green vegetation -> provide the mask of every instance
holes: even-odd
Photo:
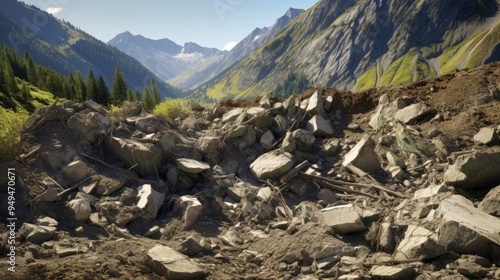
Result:
[[[23,128],[25,121],[27,118],[27,114],[20,114],[15,112],[10,109],[5,109],[0,106],[0,119],[2,120],[0,123],[0,162],[4,162],[12,160],[15,156],[19,154],[21,147],[21,132]]]
[[[286,98],[294,94],[298,94],[306,90],[310,87],[310,83],[304,73],[298,74],[290,73],[285,81],[281,84],[277,86],[273,92],[275,96]]]
[[[441,73],[443,74],[452,72],[455,68],[460,67],[461,62],[467,57],[467,55],[477,43],[481,41],[483,37],[487,34],[488,31],[483,31],[469,37],[468,39],[456,45],[451,47],[444,50],[440,58]]]
[[[166,99],[165,101],[159,104],[154,108],[153,113],[158,116],[164,117],[166,119],[170,121],[174,120],[178,117],[183,113],[187,111],[187,109],[183,101],[179,99]]]
[[[377,71],[376,67],[378,66],[373,66],[360,77],[357,82],[356,87],[356,91],[361,91],[376,87],[377,79]]]

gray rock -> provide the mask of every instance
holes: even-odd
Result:
[[[221,237],[221,240],[226,244],[236,247],[239,245],[243,244],[244,241],[241,235],[236,228],[232,227]]]
[[[198,149],[207,161],[208,162],[213,165],[219,164],[219,163],[222,159],[221,148],[222,150],[222,141],[220,137],[203,137],[198,140]]]
[[[455,195],[442,201],[436,212],[435,218],[439,232],[438,242],[447,249],[462,254],[474,254],[486,251],[492,248],[492,244],[497,244],[494,246],[500,246],[500,219],[487,214],[476,208],[472,205],[462,196]]]
[[[105,227],[109,224],[105,216],[100,215],[102,214],[96,213],[92,213],[89,218],[89,222],[94,225],[100,226],[101,227]]]
[[[42,217],[44,218],[40,218],[36,219],[37,224],[41,226],[56,227],[58,226],[58,221],[50,217]]]
[[[160,169],[163,159],[163,153],[162,149],[155,145],[148,143],[143,143],[130,139],[123,139],[116,137],[111,137],[108,143],[109,149],[129,167],[137,166],[133,169],[139,174],[145,176],[156,174],[156,170]]]
[[[333,133],[333,129],[330,123],[324,119],[321,115],[317,114],[312,119],[308,121],[307,126],[307,130],[313,133],[314,136],[323,136],[323,137],[332,135]]]
[[[18,232],[18,234],[21,240],[25,240],[32,243],[37,244],[41,244],[51,239],[55,236],[56,232],[56,227],[44,226],[40,226],[28,223],[24,223],[21,227]]]
[[[228,139],[234,139],[232,138],[242,137],[245,133],[247,130],[247,126],[243,125],[239,125],[234,128],[231,127],[229,132],[227,136]]]
[[[222,122],[227,122],[236,120],[236,118],[242,114],[245,110],[244,108],[236,108],[226,113],[222,116]]]
[[[277,115],[274,119],[273,124],[272,122],[271,128],[272,132],[279,138],[284,137],[287,132],[289,126],[288,125],[286,118],[281,115]]]
[[[400,121],[406,124],[412,123],[416,121],[424,116],[429,113],[429,109],[425,104],[421,103],[416,103],[418,104],[413,104],[397,111],[395,114],[395,118]]]
[[[182,213],[183,228],[188,229],[196,223],[201,215],[203,210],[203,206],[199,200],[195,197],[190,195],[186,195],[179,198],[177,205],[177,209],[181,209]]]
[[[59,258],[61,258],[73,255],[80,253],[80,249],[79,251],[78,247],[64,247],[59,245],[55,245],[54,250],[55,248],[55,253],[57,254]]]
[[[192,159],[182,158],[180,158],[175,160],[178,168],[183,172],[195,174],[204,172],[210,170],[210,165],[207,163],[199,161]]]
[[[398,101],[391,102],[386,94],[385,94],[380,97],[378,106],[376,111],[370,119],[369,124],[373,129],[378,130],[385,126],[387,122],[393,118],[394,114],[398,109],[398,104],[397,106]]]
[[[438,235],[420,226],[410,225],[407,230],[405,234],[404,239],[401,241],[394,254],[394,259],[403,261],[406,260],[411,260],[415,259],[422,260],[436,257],[446,253],[447,251],[444,247],[438,244]]]
[[[463,188],[464,189],[474,189],[494,187],[500,184],[500,151],[493,152],[477,152],[470,154],[462,155],[457,158],[456,162],[447,169],[443,176],[444,182],[450,185]]]
[[[95,142],[99,137],[106,134],[106,130],[111,124],[108,118],[96,112],[92,112],[87,114],[83,113],[76,113],[68,120],[67,124],[68,128],[74,131],[75,138],[86,144],[91,144]]]
[[[149,250],[146,256],[146,265],[152,269],[157,274],[167,279],[178,280],[200,279],[205,276],[204,270],[187,256],[177,252],[173,249],[167,246],[157,245]]]
[[[79,198],[78,199],[74,199],[68,202],[66,206],[70,209],[73,219],[77,222],[85,222],[90,216],[92,212],[90,204],[88,200]]]
[[[485,128],[481,128],[479,132],[475,135],[473,139],[476,144],[480,144],[487,145],[494,143],[497,139],[498,137],[496,133],[496,128],[486,127]]]
[[[342,165],[346,166],[350,164],[366,172],[375,172],[381,170],[381,166],[377,155],[374,150],[375,143],[371,137],[365,137],[359,141],[353,149],[346,154]]]
[[[302,129],[298,129],[292,132],[287,132],[282,144],[282,150],[290,153],[296,150],[303,151],[307,151],[315,142],[315,138],[312,133],[306,130]]]
[[[89,176],[90,170],[88,166],[83,162],[81,160],[77,160],[77,161],[72,162],[65,166],[61,170],[63,174],[72,184],[76,184],[87,178]]]
[[[271,149],[273,147],[273,143],[275,140],[273,133],[271,130],[268,130],[261,136],[260,143],[263,147],[267,149]]]
[[[458,265],[457,271],[461,274],[468,277],[471,277],[475,279],[482,279],[488,274],[489,270],[475,263],[471,262],[463,262]]]
[[[413,268],[410,266],[401,267],[397,266],[373,266],[371,270],[370,271],[371,276],[372,276],[376,279],[386,279],[390,280],[407,279],[411,279],[413,272]]]
[[[272,197],[273,190],[269,187],[262,187],[264,188],[260,188],[257,194],[257,198],[262,201],[269,201]]]
[[[143,236],[148,238],[151,237],[155,236],[156,235],[161,232],[161,230],[160,226],[156,226],[158,225],[154,226],[148,229],[143,235]]]
[[[309,114],[315,115],[317,114],[322,115],[325,113],[324,108],[324,100],[321,93],[317,90],[309,99],[308,106],[307,104],[306,112],[311,113]]]
[[[262,180],[272,179],[276,179],[287,173],[293,166],[294,162],[291,154],[287,152],[283,152],[279,150],[276,150],[269,152],[262,155],[258,158],[250,165],[250,169],[253,175],[258,178]]]
[[[478,209],[484,212],[494,216],[500,217],[500,186],[496,186],[498,187],[493,188],[485,197],[478,206]]]
[[[137,188],[139,200],[137,204],[138,207],[146,213],[145,217],[147,221],[151,221],[155,219],[159,210],[163,204],[165,197],[165,195],[156,191],[152,188],[150,184],[146,184]]]
[[[331,227],[333,231],[340,234],[344,234],[361,231],[364,231],[366,228],[361,219],[361,217],[353,205],[349,204],[348,205],[344,205],[325,208],[320,211],[324,221],[324,225]]]
[[[126,179],[122,177],[118,179],[114,178],[105,177],[101,177],[101,179],[98,184],[97,187],[97,191],[96,189],[97,194],[107,196],[120,189],[124,186],[127,181]]]
[[[178,245],[175,249],[179,252],[186,255],[190,256],[194,256],[202,252],[210,250],[210,248],[209,244],[205,242],[205,246],[202,245],[200,241],[196,240],[192,235]]]
[[[88,100],[83,103],[87,108],[104,116],[106,116],[107,112],[101,105],[94,101],[90,99],[91,100]]]

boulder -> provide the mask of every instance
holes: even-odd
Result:
[[[496,133],[496,128],[486,127],[485,128],[481,128],[479,132],[475,135],[473,139],[476,144],[480,144],[487,145],[494,143],[497,139],[498,137]]]
[[[199,161],[192,159],[182,158],[178,158],[180,159],[176,159],[176,164],[178,168],[182,171],[187,173],[194,174],[201,173],[210,170],[210,165],[207,163]]]
[[[361,217],[352,204],[347,204],[349,205],[344,205],[325,208],[320,211],[325,225],[332,228],[333,231],[340,234],[344,234],[361,231],[364,231],[366,228],[361,219]]]
[[[375,143],[371,137],[365,137],[359,141],[353,149],[346,154],[342,165],[347,166],[350,164],[366,172],[376,172],[381,170],[381,166],[377,155],[374,150]]]
[[[317,114],[312,119],[308,121],[307,126],[307,130],[313,133],[314,136],[323,136],[323,137],[332,135],[333,133],[333,129],[330,123],[324,119],[321,115]]]
[[[380,97],[378,106],[375,113],[374,113],[369,122],[369,124],[373,129],[378,130],[385,126],[387,122],[393,118],[394,114],[398,109],[398,101],[391,102],[386,94],[385,94]]]
[[[165,195],[154,190],[150,184],[146,184],[137,188],[138,195],[139,199],[137,206],[146,213],[146,220],[151,221],[155,219],[159,210],[163,204],[165,197]]]
[[[317,114],[322,115],[325,113],[324,108],[324,100],[322,94],[318,91],[316,91],[309,99],[306,111],[312,115],[316,115]]]
[[[395,118],[396,119],[406,124],[409,124],[414,122],[420,119],[424,116],[429,113],[429,109],[425,104],[421,103],[416,103],[418,104],[413,104],[397,111],[394,116]]]
[[[406,231],[404,238],[400,243],[396,250],[394,254],[394,259],[399,261],[410,260],[422,260],[436,257],[446,253],[447,251],[444,247],[439,245],[437,240],[438,236],[434,233],[420,226],[410,225]]]
[[[83,103],[87,108],[104,116],[106,116],[107,112],[101,105],[91,99],[89,100],[88,100]]]
[[[272,132],[279,138],[284,137],[287,132],[288,128],[288,124],[286,118],[281,115],[277,115],[274,119],[272,124],[271,127]]]
[[[253,175],[258,178],[262,180],[272,179],[276,179],[282,176],[288,172],[292,168],[294,163],[293,156],[287,152],[283,152],[279,150],[275,150],[270,152],[269,152],[262,155],[258,158],[250,165],[250,169]]]
[[[411,266],[400,267],[402,266],[388,266],[382,265],[380,266],[373,266],[371,270],[370,271],[371,276],[375,279],[386,279],[390,280],[405,279],[412,279],[413,269]]]
[[[201,137],[198,141],[198,149],[206,160],[211,164],[214,165],[218,164],[222,159],[222,150],[221,152],[222,146],[222,141],[220,137]]]
[[[109,149],[129,167],[137,166],[133,169],[139,174],[145,176],[156,174],[156,171],[160,169],[163,159],[163,153],[162,149],[155,145],[148,143],[144,143],[131,139],[123,139],[116,137],[111,137],[108,143]]]
[[[76,222],[85,222],[90,216],[92,212],[90,204],[88,200],[86,199],[78,198],[70,201],[66,205],[71,211],[72,216]]]
[[[41,244],[50,239],[54,237],[56,233],[56,227],[46,226],[40,226],[28,223],[24,223],[21,227],[18,232],[20,239],[29,242],[36,244]]]
[[[494,216],[500,217],[500,186],[496,186],[498,187],[493,188],[485,197],[478,206],[478,209],[484,212]]]
[[[167,279],[178,280],[200,279],[205,276],[204,270],[187,256],[182,254],[167,246],[161,245],[157,245],[149,250],[146,256],[146,265],[152,269],[157,274]]]
[[[459,156],[453,165],[450,166],[443,175],[444,182],[450,185],[463,188],[464,189],[476,189],[494,187],[500,184],[500,151],[496,151],[492,152],[476,152]]]
[[[315,142],[315,138],[312,133],[306,130],[302,129],[298,129],[292,132],[287,132],[282,145],[282,150],[286,152],[293,152],[296,150],[303,151],[307,151]]]
[[[72,184],[76,184],[87,178],[90,172],[90,170],[88,166],[82,161],[81,160],[77,160],[72,162],[65,166],[61,170],[63,174]]]
[[[243,108],[236,108],[232,110],[231,110],[223,115],[222,118],[222,122],[236,121],[235,120],[246,110]]]
[[[203,206],[197,198],[190,195],[186,195],[179,198],[177,205],[177,209],[182,211],[182,218],[184,230],[189,228],[196,223],[201,215],[203,210]]]
[[[493,246],[500,247],[500,219],[485,213],[476,208],[463,197],[458,195],[455,195],[442,201],[436,212],[435,219],[437,222],[438,236],[438,242],[447,249],[462,254],[475,254],[488,252]]]
[[[94,112],[86,113],[76,113],[68,120],[67,124],[68,128],[74,131],[75,137],[84,143],[88,144],[92,144],[97,140],[99,136],[106,134],[106,131],[109,127],[111,123],[108,118],[98,113]]]

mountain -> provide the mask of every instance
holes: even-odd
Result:
[[[134,35],[127,31],[116,36],[109,41],[108,44],[115,47],[136,59],[162,79],[167,80],[182,73],[190,70],[200,65],[208,58],[225,53],[215,48],[207,48],[191,42],[185,43],[183,47],[168,39],[163,39],[155,40],[147,38],[141,35]]]
[[[291,75],[304,75],[310,84],[316,86],[325,86],[356,91],[360,91],[368,88],[409,82],[440,74],[451,73],[454,69],[468,68],[498,60],[500,56],[500,29],[499,0],[453,0],[433,1],[429,0],[411,1],[381,0],[376,1],[362,0],[321,0],[317,4],[301,15],[271,40],[220,76],[206,83],[198,92],[213,98],[252,97],[278,88]]]
[[[305,11],[304,10],[291,8],[271,26],[262,28],[257,28],[253,31],[228,52],[221,56],[214,57],[196,69],[187,72],[171,79],[168,82],[179,87],[192,89],[199,86],[220,74],[224,71],[243,59],[248,55],[270,40],[298,16]]]
[[[80,71],[85,77],[91,69],[95,75],[102,75],[106,83],[111,87],[114,70],[118,66],[123,73],[129,87],[134,90],[142,91],[144,87],[149,85],[151,78],[155,79],[157,85],[163,96],[177,97],[183,94],[180,90],[167,84],[133,58],[110,46],[75,27],[68,22],[62,21],[39,9],[14,0],[4,0],[0,12],[0,43],[4,43],[15,50],[17,54],[21,55],[27,50],[34,62],[51,68],[64,75],[73,72]]]

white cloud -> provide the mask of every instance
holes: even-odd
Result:
[[[239,43],[235,41],[230,41],[232,42],[228,42],[224,47],[223,50],[229,51],[233,48]]]
[[[64,9],[61,7],[50,7],[46,9],[46,13],[47,12],[50,14],[55,15],[62,11]]]

